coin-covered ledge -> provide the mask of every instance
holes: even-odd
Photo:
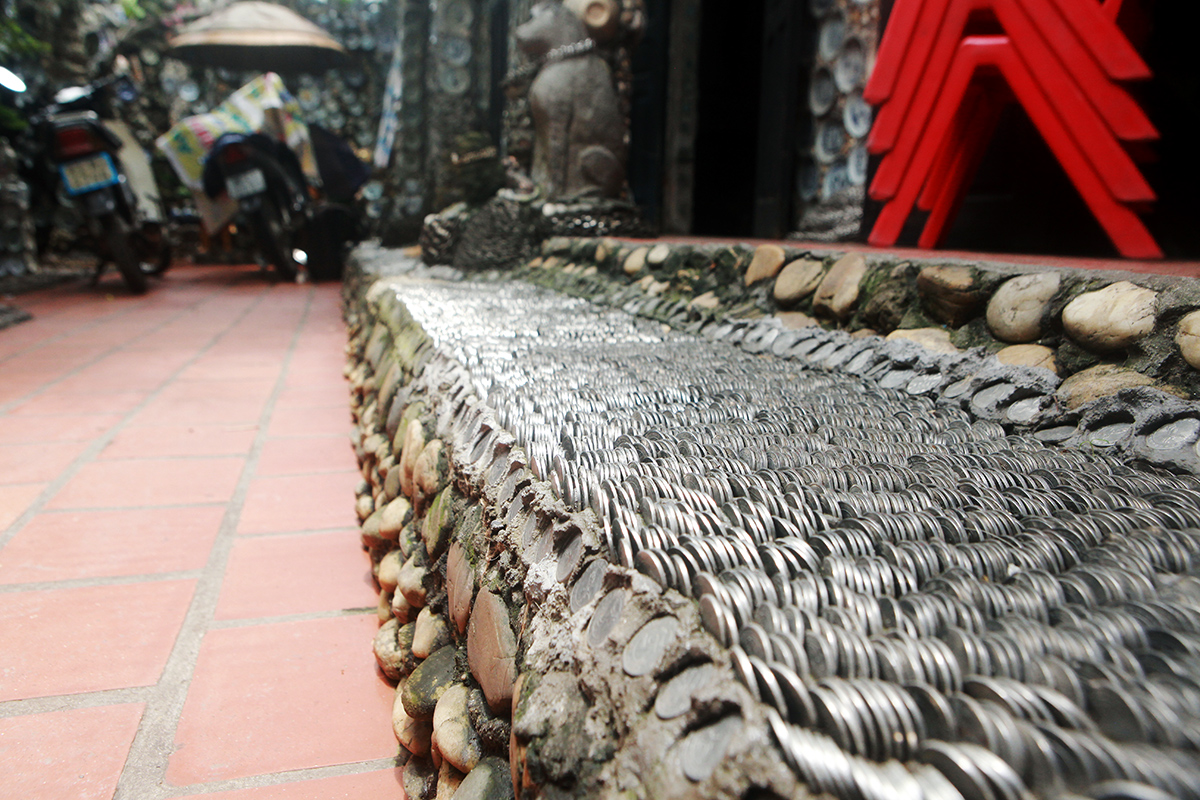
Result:
[[[454,797],[546,796],[730,797],[795,797],[807,794],[768,739],[766,711],[734,678],[728,654],[704,631],[696,604],[629,568],[610,563],[601,556],[603,537],[594,515],[571,510],[529,468],[528,460],[475,392],[470,375],[452,353],[435,345],[385,279],[373,285],[348,284],[349,349],[357,450],[364,477],[357,500],[364,544],[371,554],[380,587],[380,630],[373,646],[381,669],[397,686],[392,725],[408,759],[402,776],[409,800]],[[686,671],[685,679],[660,694],[659,683]]]
[[[407,263],[407,280],[369,280],[399,254],[360,248],[347,292],[358,451],[364,474],[358,509],[383,591],[376,658],[398,687],[393,724],[406,752],[405,789],[411,798],[535,796],[709,797],[978,798],[1062,797],[1199,797],[1200,511],[1200,482],[1140,465],[1112,443],[1133,428],[1138,441],[1180,449],[1195,417],[1191,403],[1132,422],[1084,415],[1069,440],[1085,449],[1044,446],[1029,422],[1049,406],[1044,381],[971,355],[931,354],[914,344],[817,329],[785,331],[774,320],[709,320],[694,335],[517,282],[442,282],[424,278],[454,275]]]

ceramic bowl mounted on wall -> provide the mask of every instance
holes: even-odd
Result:
[[[563,4],[579,16],[584,22],[592,39],[601,44],[611,39],[618,32],[620,25],[618,3],[614,0],[564,0]]]

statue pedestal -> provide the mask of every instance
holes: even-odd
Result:
[[[628,201],[599,199],[567,203],[549,203],[536,196],[524,196],[508,191],[502,191],[483,205],[472,208],[460,203],[426,219],[421,238],[423,258],[429,264],[450,264],[464,270],[510,269],[536,255],[542,240],[553,237],[616,237],[647,238],[656,235],[654,230],[642,217],[638,208]]]

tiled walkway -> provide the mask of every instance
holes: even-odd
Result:
[[[358,475],[351,450],[338,285],[273,285],[252,267],[177,267],[143,297],[129,297],[116,282],[55,289],[7,301],[34,313],[34,320],[0,332],[0,797],[25,800],[200,797],[227,800],[394,800],[402,795],[389,719],[392,691],[375,672],[370,642],[377,626],[368,560],[358,547],[353,508]]]

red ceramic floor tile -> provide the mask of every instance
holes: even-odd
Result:
[[[295,475],[353,470],[357,469],[357,463],[348,435],[335,436],[270,439],[265,442],[256,470],[256,475]],[[3,451],[0,449],[0,465],[3,460]]]
[[[0,486],[0,532],[5,529],[24,513],[45,488],[45,484],[23,484],[14,486]]]
[[[59,391],[55,386],[12,409],[10,413],[15,416],[28,415],[40,416],[59,415],[98,414],[102,413],[123,414],[132,410],[146,398],[146,392],[90,392],[84,393]]]
[[[355,543],[356,535],[352,529],[338,532],[236,540],[231,553],[216,613],[217,620],[242,619],[303,613],[374,607],[377,598],[372,579],[369,559]]]
[[[28,800],[49,800],[61,798],[76,800],[109,800],[113,795],[143,711],[143,704],[123,704],[52,712],[0,719],[0,764],[4,765],[0,785],[6,797]]]
[[[122,414],[86,414],[73,416],[18,417],[8,416],[0,417],[0,443],[9,444],[92,440],[104,434],[122,420]]]
[[[0,584],[26,583],[159,573],[200,569],[205,565],[225,512],[223,505],[155,509],[48,512],[37,515],[0,551]]]
[[[177,786],[262,774],[392,757],[398,749],[389,722],[393,689],[377,676],[370,655],[371,640],[379,624],[374,614],[210,631],[204,639],[176,734],[176,748],[167,767],[166,780]]]
[[[335,407],[344,409],[348,407],[350,395],[348,385],[344,379],[340,377],[336,380],[326,380],[319,384],[311,386],[296,386],[286,385],[280,394],[276,404],[276,409],[329,408]]]
[[[0,676],[0,701],[152,685],[158,680],[191,600],[194,581],[166,581],[135,584],[0,594]]]
[[[231,497],[244,465],[244,458],[220,458],[116,460],[87,464],[48,502],[47,509],[89,508],[128,508],[227,502]]]
[[[356,470],[345,472],[303,476],[289,476],[257,478],[251,482],[237,532],[244,534],[260,533],[293,532],[344,528],[355,523],[354,507],[355,501],[354,490],[362,476]]]
[[[187,796],[179,800],[403,800],[402,769],[397,768],[364,773],[231,791]]]
[[[60,474],[89,447],[90,442],[47,442],[36,444],[0,444],[0,480],[10,484],[17,484],[35,482],[50,482]]]
[[[159,426],[145,426],[132,424],[119,432],[98,457],[102,460],[183,456],[247,455],[254,442],[258,428],[253,424],[200,425],[182,424]]]
[[[245,354],[238,356],[207,356],[190,365],[180,373],[180,379],[192,381],[213,380],[243,380],[254,381],[277,378],[283,366],[282,351],[286,348],[282,345],[277,351],[264,354]]]
[[[276,408],[271,418],[268,428],[268,435],[275,437],[292,437],[333,435],[348,436],[352,425],[348,400],[342,405],[313,408]]]
[[[152,425],[167,425],[184,421],[191,425],[218,424],[257,424],[267,400],[267,393],[256,391],[243,392],[241,382],[223,382],[220,395],[209,389],[210,383],[190,382],[184,385],[175,384],[137,413],[132,420],[133,424]],[[194,395],[188,393],[190,387],[198,387]]]

